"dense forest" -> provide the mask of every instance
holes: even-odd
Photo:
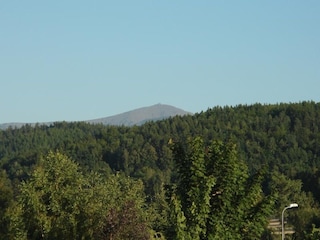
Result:
[[[193,115],[179,116],[155,122],[148,122],[140,126],[109,126],[79,122],[57,122],[50,125],[25,125],[20,128],[10,128],[0,131],[0,232],[0,239],[207,239],[280,239],[279,229],[268,228],[268,220],[281,218],[282,209],[292,203],[299,203],[299,208],[286,211],[287,226],[294,229],[294,233],[286,234],[287,239],[320,239],[320,103],[310,102],[265,105],[261,104],[215,107]]]

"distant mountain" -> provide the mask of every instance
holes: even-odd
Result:
[[[183,110],[169,105],[161,104],[157,104],[148,107],[144,107],[140,108],[120,114],[109,117],[86,121],[92,123],[101,123],[105,125],[122,125],[126,126],[141,125],[148,121],[153,121],[160,120],[179,115],[180,116],[193,114]]]
[[[148,107],[144,107],[133,110],[112,116],[108,117],[90,120],[84,121],[93,124],[99,124],[120,126],[122,125],[126,126],[141,125],[149,121],[155,121],[160,120],[179,115],[180,116],[193,114],[183,110],[169,105],[161,104],[157,104]],[[31,124],[29,125],[33,126],[37,123],[5,123],[0,125],[0,129],[5,129],[9,127],[18,128],[26,124]],[[49,125],[54,122],[47,122],[45,123],[38,123],[41,125]]]
[[[0,124],[0,129],[6,129],[10,127],[17,128],[19,128],[26,124],[27,123],[19,123],[15,122],[13,123],[8,123]]]

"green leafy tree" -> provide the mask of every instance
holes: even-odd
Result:
[[[106,212],[103,206],[98,206],[105,201],[98,202],[103,196],[102,186],[96,183],[92,186],[81,172],[78,165],[66,156],[58,152],[50,152],[46,158],[42,159],[32,174],[30,179],[22,184],[20,188],[20,194],[16,209],[12,210],[11,219],[11,235],[13,239],[20,239],[22,236],[27,239],[90,239],[93,235],[95,228],[100,226],[97,220],[102,212]],[[98,180],[96,176],[94,180]]]
[[[112,240],[139,239],[143,240],[150,238],[150,225],[148,222],[149,218],[148,214],[149,210],[146,206],[144,191],[144,186],[141,180],[136,180],[127,177],[121,174],[116,174],[108,177],[105,183],[108,188],[108,200],[106,203],[108,206],[108,210],[103,219],[103,225],[95,235],[95,239],[108,239]]]
[[[188,146],[186,148],[177,143],[171,143],[174,155],[175,162],[177,167],[178,181],[177,185],[171,189],[170,205],[171,205],[175,238],[179,239],[205,239],[207,235],[207,222],[210,211],[210,195],[216,179],[211,175],[206,175],[206,163],[203,139],[197,138],[188,142]]]
[[[251,178],[249,177],[247,168],[245,164],[237,158],[237,153],[234,144],[217,141],[212,141],[208,147],[205,147],[202,139],[198,137],[190,140],[185,148],[180,143],[173,143],[174,159],[177,167],[178,177],[176,186],[171,188],[170,201],[174,227],[173,234],[176,239],[256,239],[261,236],[267,224],[267,220],[272,211],[274,199],[271,195],[267,197],[263,195],[261,184],[263,178],[263,174],[258,174]]]
[[[207,239],[258,239],[262,234],[267,225],[269,216],[271,215],[276,197],[276,192],[269,196],[265,196],[262,190],[262,182],[264,179],[264,174],[262,170],[250,177],[248,173],[248,169],[245,163],[238,158],[236,147],[232,142],[224,143],[220,141],[212,141],[209,147],[208,154],[208,173],[216,177],[216,184],[212,190],[210,219],[209,220],[210,232]]]
[[[150,233],[146,221],[139,212],[139,210],[136,206],[134,201],[129,201],[119,207],[121,208],[112,208],[108,213],[106,220],[106,224],[105,224],[99,237],[99,239],[114,240],[136,240],[134,239],[146,240],[150,239]]]
[[[143,232],[139,227],[143,226],[147,229],[144,233],[148,233],[149,225],[144,225],[146,217],[143,213],[142,207],[144,204],[143,189],[143,185],[141,181],[135,181],[129,178],[118,175],[112,175],[105,178],[95,172],[85,175],[81,172],[79,166],[68,157],[58,152],[50,152],[46,158],[42,159],[36,167],[29,180],[21,184],[20,189],[20,194],[17,201],[7,213],[10,223],[8,239],[100,239],[96,236],[105,229],[105,227],[112,222],[108,217],[118,216],[118,218],[131,217],[130,221],[131,225],[127,222],[123,222],[122,227],[113,230],[114,235],[123,236],[124,232]],[[142,224],[134,225],[135,222]],[[141,219],[140,223],[137,219]]]

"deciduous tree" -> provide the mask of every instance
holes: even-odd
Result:
[[[78,165],[65,155],[59,152],[50,152],[47,157],[43,158],[35,168],[29,179],[20,186],[20,194],[17,201],[8,212],[10,223],[9,239],[101,239],[100,233],[108,226],[114,224],[114,218],[119,220],[122,225],[121,228],[116,228],[111,231],[116,236],[123,236],[127,233],[138,232],[142,233],[142,229],[146,229],[144,234],[148,233],[148,225],[143,225],[146,220],[146,216],[142,214],[144,204],[143,185],[141,181],[135,181],[119,174],[109,176],[105,178],[98,174],[93,172],[85,175],[80,170]],[[122,218],[127,218],[125,222]]]
[[[242,161],[238,159],[235,145],[231,143],[224,143],[220,141],[213,141],[206,148],[202,139],[198,137],[197,138],[189,140],[186,147],[179,143],[173,143],[172,147],[176,164],[178,175],[176,186],[171,187],[170,201],[174,222],[174,237],[177,239],[257,239],[262,233],[267,224],[267,219],[271,213],[274,200],[273,196],[264,196],[262,191],[261,184],[263,178],[263,174],[258,174],[251,178],[249,176],[247,167]]]

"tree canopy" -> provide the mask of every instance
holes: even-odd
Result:
[[[268,221],[268,218],[272,213],[275,195],[264,196],[262,189],[262,181],[263,179],[259,173],[249,178],[248,170],[244,162],[239,159],[236,152],[234,143],[224,143],[220,141],[213,141],[207,146],[205,146],[203,140],[198,137],[188,141],[187,146],[183,147],[180,143],[173,143],[173,151],[178,173],[177,183],[172,189],[170,200],[171,206],[174,213],[174,235],[176,239],[258,239],[264,231]]]
[[[174,117],[164,120],[146,123],[141,126],[126,127],[122,126],[106,126],[81,122],[56,122],[49,125],[25,125],[20,128],[10,128],[0,131],[0,195],[1,211],[6,211],[9,205],[16,204],[22,192],[21,182],[31,184],[34,179],[33,172],[47,157],[49,152],[57,152],[74,161],[85,182],[93,172],[97,175],[91,179],[99,178],[103,183],[108,175],[111,179],[116,175],[130,177],[141,184],[146,200],[146,205],[152,208],[152,219],[148,222],[156,233],[162,234],[167,231],[170,217],[163,187],[175,183],[179,175],[172,150],[168,143],[171,138],[175,142],[185,142],[186,139],[201,136],[204,146],[208,150],[214,140],[218,149],[223,148],[225,144],[235,152],[237,157],[230,155],[228,159],[241,159],[242,163],[234,169],[230,167],[223,177],[213,165],[218,163],[205,152],[193,153],[192,148],[185,150],[186,156],[192,153],[199,161],[195,167],[200,168],[203,161],[210,165],[208,175],[194,174],[193,178],[216,183],[210,191],[219,191],[220,185],[234,181],[232,173],[239,174],[237,170],[242,169],[243,177],[252,189],[261,189],[257,187],[262,180],[262,196],[269,196],[273,191],[284,186],[289,192],[280,191],[271,217],[278,218],[282,207],[293,201],[299,201],[299,209],[288,213],[288,221],[295,226],[296,232],[294,236],[298,239],[304,239],[315,234],[320,225],[319,216],[320,187],[319,183],[320,155],[320,104],[313,102],[302,102],[298,103],[284,103],[269,105],[258,104],[218,107],[214,107],[193,115]],[[133,206],[129,200],[116,213],[123,214]],[[1,222],[2,229],[7,229],[8,221],[2,217]],[[199,194],[205,195],[209,188],[199,189]],[[219,164],[232,166],[233,161]],[[211,181],[208,176],[215,176]],[[219,147],[219,141],[224,144]],[[237,179],[236,183],[242,185]],[[262,177],[267,173],[267,178]],[[236,197],[241,200],[241,195]]]
[[[141,182],[133,180],[117,175],[109,176],[105,179],[101,176],[95,173],[84,175],[80,170],[78,165],[68,157],[58,152],[51,152],[43,159],[41,159],[28,180],[22,183],[19,188],[20,193],[16,203],[8,212],[10,235],[11,239],[119,239],[149,239],[149,232],[145,217],[141,211],[144,204],[143,189]],[[113,229],[117,227],[116,219],[120,219],[126,217],[126,222],[121,221],[121,231]],[[127,231],[131,236],[115,237],[110,237],[112,234],[116,236],[120,234],[124,235]]]

